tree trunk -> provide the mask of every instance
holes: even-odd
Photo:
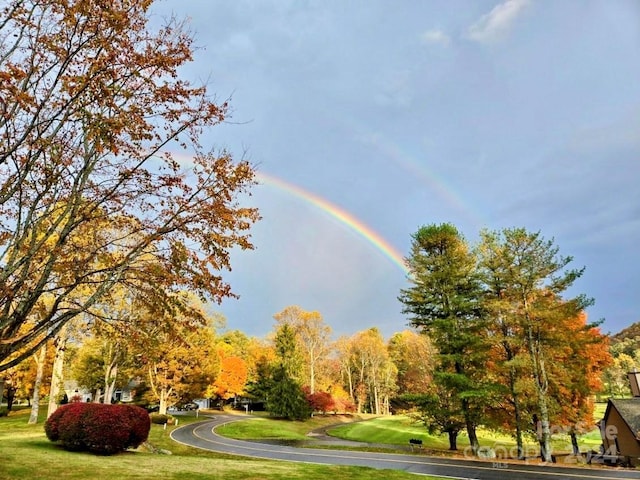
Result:
[[[37,369],[32,400],[31,411],[28,424],[36,424],[38,420],[40,397],[40,391],[46,358],[46,354],[47,346],[46,348],[46,341],[41,348],[38,355],[34,357],[36,361]]]
[[[107,404],[111,404],[114,395],[117,376],[118,371],[118,367],[117,363],[112,363],[107,366],[105,373],[105,392],[104,396],[103,403]]]
[[[544,462],[552,462],[550,443],[551,437],[549,415],[546,394],[546,390],[544,387],[544,383],[542,383],[536,378],[536,388],[538,395],[538,406],[540,413],[539,439],[541,448],[541,457]],[[542,365],[543,371],[544,373],[544,365]]]
[[[580,455],[580,451],[576,432],[572,429],[570,433],[572,448],[573,455],[578,456]]]
[[[313,356],[313,352],[311,353],[310,368],[310,393],[313,394],[315,393],[315,362]]]
[[[519,396],[515,389],[516,377],[515,372],[513,368],[510,368],[509,379],[511,393],[514,409],[516,436],[517,454],[519,460],[523,460],[525,456],[523,444],[522,421],[520,407]]]
[[[477,455],[480,446],[479,443],[476,431],[476,427],[474,423],[467,420],[466,424],[466,428],[469,439],[470,444],[473,454],[473,455]]]
[[[7,386],[5,383],[5,395],[7,399],[7,408],[9,412],[10,410],[11,412],[14,401],[17,388],[11,384]]]
[[[474,455],[477,455],[479,448],[479,443],[476,432],[476,427],[475,422],[471,419],[470,408],[468,400],[464,399],[462,401],[462,409],[464,414],[465,420],[465,424],[471,448]]]
[[[516,401],[514,408],[515,412],[516,434],[517,455],[519,460],[525,460],[525,453],[523,443],[522,421],[520,409],[519,402]]]
[[[373,390],[374,395],[373,396],[375,411],[376,415],[380,415],[380,403],[378,389],[376,385],[374,385]]]
[[[164,388],[160,391],[159,402],[159,411],[158,413],[167,415],[168,405],[168,401],[171,391],[171,389],[168,390]]]
[[[538,409],[540,414],[539,423],[537,427],[541,453],[540,454],[543,462],[552,462],[550,443],[551,436],[547,398],[548,384],[547,375],[540,343],[539,339],[534,338],[533,326],[529,325],[527,331],[528,348],[533,367],[533,375],[536,388]],[[532,322],[531,321],[527,315],[528,322]]]
[[[457,450],[457,440],[458,432],[456,431],[448,431],[449,449],[453,451]]]
[[[67,328],[65,325],[54,339],[55,355],[53,365],[47,416],[48,418],[54,413],[58,406],[58,400],[61,393],[64,389],[64,370],[64,356],[67,340]]]

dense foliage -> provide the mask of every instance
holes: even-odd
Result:
[[[114,454],[128,449],[137,447],[147,439],[150,428],[150,419],[148,414],[143,408],[127,405],[114,405],[77,402],[61,406],[49,418],[45,424],[45,433],[50,441],[59,441],[67,450],[76,451],[87,451],[99,454]]]
[[[180,78],[180,70],[192,59],[193,41],[185,25],[174,17],[158,28],[149,24],[151,0],[107,2],[76,0],[11,0],[2,3],[0,29],[0,285],[0,372],[20,363],[72,320],[97,307],[118,284],[134,291],[137,302],[172,311],[180,300],[171,293],[181,288],[218,301],[233,294],[219,272],[230,267],[230,249],[252,248],[247,231],[258,217],[257,210],[239,205],[238,197],[254,184],[254,169],[245,161],[235,162],[227,152],[213,152],[199,143],[203,130],[225,120],[229,105],[215,102],[204,86],[195,86]],[[182,149],[189,160],[181,160],[168,149]]]
[[[430,337],[438,352],[433,385],[414,399],[427,426],[449,433],[451,448],[455,449],[455,436],[465,425],[472,448],[477,447],[474,429],[480,425],[489,425],[515,434],[520,458],[525,432],[538,437],[542,458],[551,461],[550,443],[552,431],[563,431],[570,434],[577,450],[576,434],[594,422],[592,394],[602,387],[599,376],[610,360],[607,339],[594,324],[588,323],[584,310],[593,301],[582,294],[568,299],[565,294],[585,270],[569,268],[572,258],[561,255],[553,240],[546,240],[537,232],[529,232],[522,228],[508,229],[498,232],[482,231],[476,248],[471,248],[453,225],[444,224],[422,227],[413,237],[412,250],[407,262],[410,269],[410,287],[402,290],[400,298],[412,323]]]

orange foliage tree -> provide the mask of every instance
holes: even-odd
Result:
[[[504,396],[508,403],[506,409],[493,408],[498,417],[513,412],[515,420],[503,419],[506,424],[515,424],[518,453],[522,457],[522,431],[535,427],[543,460],[551,462],[551,437],[557,427],[575,424],[592,416],[588,398],[600,385],[595,382],[608,359],[606,355],[606,340],[593,325],[587,325],[583,310],[594,301],[582,295],[567,299],[562,296],[584,272],[584,268],[574,269],[568,267],[573,259],[561,255],[553,240],[545,240],[539,232],[532,233],[520,228],[495,232],[483,231],[477,253],[485,291],[484,311],[488,318],[489,338],[492,342],[492,356],[487,373],[504,386]]]
[[[243,394],[247,382],[248,374],[247,364],[242,358],[235,356],[222,356],[220,363],[220,369],[217,377],[212,386],[212,393],[219,398],[226,400]]]
[[[577,435],[585,433],[592,429],[596,422],[593,416],[594,410],[594,393],[603,391],[602,371],[611,364],[612,358],[609,352],[609,345],[608,338],[600,332],[598,327],[587,323],[587,314],[581,311],[579,315],[567,318],[560,326],[565,340],[565,346],[554,349],[556,354],[551,366],[552,370],[554,397],[557,403],[555,414],[552,418],[553,423],[570,435],[572,446],[572,450],[575,455],[579,454]]]

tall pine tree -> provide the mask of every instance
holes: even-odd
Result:
[[[411,323],[428,335],[439,350],[438,359],[439,364],[434,375],[438,397],[448,399],[438,406],[439,417],[456,416],[461,412],[473,452],[477,453],[479,445],[475,429],[483,421],[483,414],[490,391],[484,371],[488,351],[482,307],[482,290],[474,257],[463,237],[453,225],[446,224],[423,226],[413,236],[411,254],[407,261],[411,273],[409,277],[412,287],[402,290],[399,299],[404,305],[403,313],[409,314]],[[450,435],[451,447],[455,449],[455,438]]]
[[[278,358],[276,367],[273,369],[267,401],[267,408],[272,415],[284,418],[302,420],[309,417],[311,410],[301,386],[296,377],[296,373],[300,371],[301,361],[293,328],[287,323],[283,323],[278,329],[275,339],[276,353]]]

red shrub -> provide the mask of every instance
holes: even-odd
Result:
[[[321,411],[323,414],[334,409],[334,400],[330,393],[326,392],[317,392],[310,394],[307,389],[306,394],[307,401],[312,409],[312,410],[317,411]]]
[[[67,450],[82,450],[103,454],[112,454],[131,448],[135,448],[147,439],[150,428],[150,421],[148,413],[140,407],[125,405],[110,405],[91,403],[71,403],[58,408],[45,424],[45,432],[50,441],[60,441]]]

